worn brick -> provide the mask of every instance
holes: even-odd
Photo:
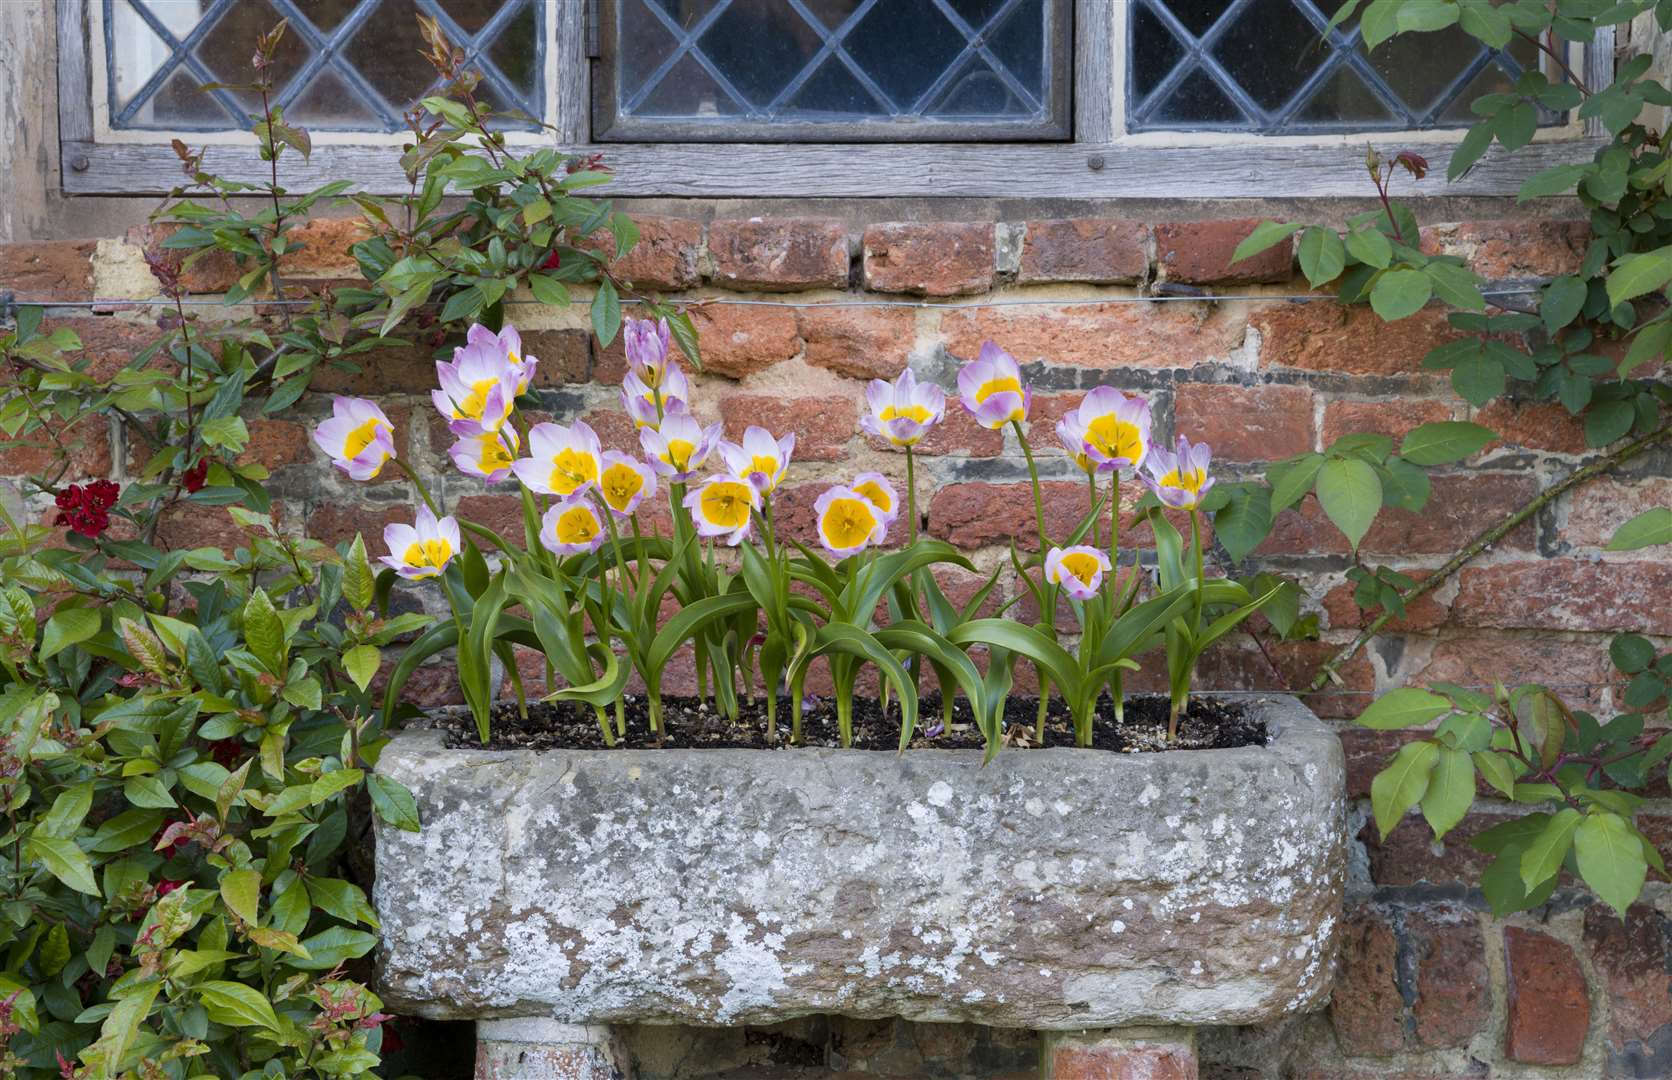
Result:
[[[591,335],[584,330],[522,330],[521,335],[525,354],[538,359],[532,388],[544,389],[588,381],[590,365]]]
[[[216,248],[207,248],[191,251],[166,249],[161,246],[182,226],[162,223],[137,226],[128,230],[125,238],[131,244],[165,258],[178,258],[183,260],[180,282],[186,292],[194,294],[226,293],[253,266],[251,262],[227,250]],[[157,293],[162,291],[158,282]]]
[[[1242,344],[1246,327],[1232,304],[1213,308],[1193,303],[1114,303],[1056,308],[1039,306],[971,309],[948,313],[941,323],[948,351],[965,360],[976,358],[983,340],[994,340],[1022,361],[1108,369],[1130,368],[1186,368],[1214,360],[1222,360]]]
[[[1427,506],[1419,513],[1384,507],[1361,543],[1361,552],[1397,556],[1453,553],[1480,532],[1483,523],[1502,519],[1537,493],[1537,482],[1532,476],[1492,474],[1444,474],[1431,477],[1432,493]],[[1314,496],[1310,496],[1276,516],[1271,534],[1255,551],[1262,555],[1309,554],[1344,554],[1349,550],[1345,536],[1327,519]],[[1527,521],[1498,543],[1498,550],[1534,550],[1536,542],[1535,526]]]
[[[305,222],[290,230],[287,236],[287,249],[280,259],[281,274],[308,278],[358,276],[358,267],[350,248],[371,235],[371,231],[362,218],[317,218]]]
[[[1349,799],[1368,798],[1373,777],[1384,768],[1394,753],[1413,737],[1409,732],[1376,730],[1347,725],[1337,731],[1346,759],[1346,794]]]
[[[82,357],[88,362],[87,373],[95,379],[108,379],[140,353],[164,336],[153,318],[89,315],[53,318],[47,326],[52,330],[67,329],[75,333],[80,342]],[[177,365],[164,354],[159,353],[149,366],[158,370],[175,370]]]
[[[1558,531],[1559,540],[1578,547],[1605,547],[1618,528],[1634,517],[1652,508],[1672,506],[1672,477],[1644,477],[1628,481],[1603,476],[1588,482],[1566,496],[1566,519]]]
[[[1489,444],[1487,450],[1507,446],[1556,453],[1578,455],[1587,451],[1583,420],[1570,413],[1561,405],[1517,401],[1501,398],[1474,412],[1473,421],[1497,433],[1501,437]]]
[[[1391,619],[1382,629],[1388,633],[1401,633],[1430,631],[1444,624],[1449,616],[1449,603],[1438,599],[1433,590],[1407,603],[1405,617]],[[1367,612],[1361,611],[1353,598],[1355,585],[1351,582],[1345,582],[1330,589],[1321,602],[1331,629],[1358,629],[1383,613],[1379,607]],[[1426,571],[1412,570],[1407,574],[1420,582],[1426,576]]]
[[[845,458],[847,444],[856,431],[857,409],[854,400],[846,397],[814,397],[792,398],[775,395],[733,394],[721,399],[720,410],[727,438],[737,442],[750,425],[764,427],[777,438],[793,432],[797,438],[793,459],[803,461],[833,461]]]
[[[307,535],[331,545],[351,541],[356,534],[363,536],[368,551],[374,558],[387,552],[382,542],[383,530],[391,523],[412,523],[415,513],[413,506],[406,502],[364,505],[333,501],[319,503],[308,516],[306,523]]]
[[[1609,1041],[1614,1053],[1629,1054],[1636,1043],[1638,1048],[1672,1025],[1672,920],[1646,903],[1631,905],[1624,918],[1600,903],[1586,908],[1583,937],[1608,1001]]]
[[[263,534],[259,527],[247,527],[239,523],[222,507],[207,507],[190,503],[178,503],[160,512],[155,544],[164,550],[186,548],[216,547],[229,554],[241,547],[248,547],[253,539]],[[285,515],[281,504],[276,503],[271,507],[270,514],[276,526],[283,527]]]
[[[55,240],[0,244],[0,291],[13,292],[20,301],[81,301],[93,299],[92,256],[96,246],[94,241]]]
[[[380,400],[388,394],[419,394],[427,396],[436,385],[434,350],[424,345],[403,344],[376,348],[347,358],[360,369],[350,372],[323,362],[316,368],[309,385],[310,392],[364,396]]]
[[[1592,236],[1589,223],[1582,220],[1547,220],[1508,219],[1431,225],[1420,230],[1421,249],[1427,253],[1452,255],[1464,258],[1473,271],[1489,281],[1562,276],[1577,272]]]
[[[1405,1047],[1405,1003],[1399,986],[1398,939],[1392,921],[1380,909],[1361,907],[1349,914],[1342,930],[1339,975],[1329,1004],[1329,1016],[1342,1051],[1353,1056],[1381,1057],[1396,1054]]]
[[[1077,282],[1096,284],[1130,283],[1143,279],[1148,268],[1149,227],[1141,222],[1124,219],[1077,218],[1027,221],[1016,281],[1026,284]]]
[[[1460,587],[1452,608],[1453,620],[1466,625],[1500,628],[1631,631],[1672,635],[1672,562],[1663,559],[1602,563],[1579,559],[1542,559],[1534,561],[1465,568],[1459,574]]]
[[[1259,218],[1163,223],[1155,226],[1156,260],[1161,276],[1169,281],[1196,284],[1243,284],[1287,281],[1292,273],[1292,241],[1284,241],[1258,254],[1237,262],[1231,262],[1235,249],[1259,225]]]
[[[1030,483],[1026,482],[996,483],[969,481],[938,488],[928,508],[930,534],[967,549],[1008,544],[1013,537],[1019,550],[1038,551],[1039,545]],[[1067,535],[1086,512],[1086,490],[1083,484],[1056,481],[1042,483],[1046,530],[1049,536]]]
[[[933,296],[949,296],[985,292],[992,286],[995,275],[995,228],[989,223],[894,222],[869,225],[863,232],[863,274],[866,287],[878,292],[909,293]]]
[[[245,450],[238,458],[239,464],[258,463],[270,469],[313,462],[314,458],[311,448],[310,429],[302,423],[264,418],[246,420],[250,438]]]
[[[1319,694],[1304,693],[1321,666],[1333,657],[1339,646],[1321,641],[1264,642],[1263,651],[1244,633],[1231,635],[1207,650],[1198,663],[1196,685],[1209,690],[1260,690],[1295,693],[1318,715],[1329,719],[1355,716],[1370,699],[1368,692],[1374,689],[1374,671],[1362,652],[1341,666],[1337,673],[1342,682]]]
[[[680,290],[696,284],[699,279],[699,256],[702,240],[702,224],[695,220],[635,214],[633,220],[640,234],[638,243],[623,256],[610,263],[612,272],[640,288],[662,290]],[[601,251],[614,251],[614,237],[605,229],[586,239],[582,246]]]
[[[1538,1065],[1570,1065],[1579,1063],[1590,1021],[1590,1004],[1585,978],[1572,948],[1544,932],[1513,926],[1504,929],[1507,1005],[1505,1054],[1513,1060]]]
[[[66,483],[108,476],[112,466],[109,427],[105,418],[98,414],[89,414],[65,429],[39,430],[0,441],[0,475],[40,475],[57,471],[61,453],[67,453],[69,466],[64,475]]]
[[[1410,685],[1425,685],[1439,680],[1474,686],[1490,686],[1500,680],[1508,687],[1527,682],[1602,685],[1611,681],[1611,668],[1605,647],[1595,641],[1565,641],[1548,636],[1513,636],[1489,633],[1451,634],[1436,642],[1426,663],[1405,676]],[[1562,690],[1563,699],[1575,707],[1594,708],[1600,703],[1598,691]]]
[[[849,258],[846,226],[837,221],[794,219],[756,218],[744,220],[718,220],[709,225],[708,250],[713,270],[711,280],[726,287],[776,291],[846,287],[848,280]]]
[[[906,366],[915,341],[916,314],[907,308],[879,308],[817,307],[800,309],[796,315],[798,331],[805,343],[805,359],[810,363],[853,378],[894,380]]]
[[[1182,384],[1177,389],[1174,396],[1175,432],[1196,441],[1210,444],[1216,461],[1276,461],[1312,450],[1315,442],[1313,392],[1302,386],[1265,385],[1249,387],[1219,384]]]
[[[1449,326],[1443,310],[1431,308],[1394,322],[1385,322],[1366,306],[1349,306],[1321,300],[1306,302],[1283,302],[1253,310],[1248,317],[1249,325],[1261,334],[1260,366],[1373,375],[1410,374],[1421,372],[1421,360],[1435,347],[1463,336]]]
[[[1374,822],[1367,822],[1358,834],[1358,840],[1363,843],[1369,859],[1372,880],[1379,886],[1404,886],[1420,884],[1446,885],[1461,882],[1475,885],[1493,857],[1472,847],[1468,841],[1475,835],[1508,819],[1504,815],[1472,811],[1448,833],[1443,844],[1436,844],[1425,822],[1417,816],[1404,821],[1393,829],[1385,839],[1381,838]]]
[[[398,703],[424,709],[465,704],[456,666],[448,661],[423,665],[413,671],[402,689]],[[396,666],[385,663],[374,678],[370,686],[371,693],[380,701]]]
[[[1059,1037],[1050,1050],[1050,1069],[1046,1074],[1054,1080],[1197,1080],[1198,1065],[1194,1048],[1186,1043],[1150,1042],[1089,1034]]]
[[[797,332],[795,314],[785,309],[720,304],[691,310],[693,324],[698,333],[705,372],[738,378],[757,373],[798,354],[802,348],[802,341]],[[612,371],[609,377],[595,374],[597,381],[618,382],[625,373],[624,362],[619,373]],[[619,350],[619,339],[610,352]]]
[[[1490,1022],[1492,1011],[1491,987],[1481,929],[1472,912],[1428,909],[1407,914],[1405,925],[1417,963],[1413,1011],[1415,1044],[1426,1049],[1464,1046]]]
[[[1360,433],[1385,435],[1393,439],[1396,447],[1411,430],[1424,424],[1453,420],[1452,408],[1446,402],[1427,399],[1396,399],[1383,398],[1371,401],[1331,400],[1325,403],[1321,433],[1322,444],[1327,446],[1347,434]]]

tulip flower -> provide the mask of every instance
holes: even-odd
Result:
[[[661,383],[669,350],[670,332],[668,321],[664,318],[654,320],[625,319],[622,332],[626,357],[632,371],[646,385],[654,387]]]
[[[911,370],[907,367],[892,384],[881,380],[872,380],[867,387],[868,413],[861,418],[861,426],[867,432],[882,438],[898,447],[912,447],[944,418],[945,394],[940,387],[930,384],[919,384]]]
[[[1177,443],[1177,452],[1173,453],[1157,448],[1150,449],[1145,460],[1146,474],[1142,475],[1143,481],[1165,505],[1180,509],[1193,510],[1199,506],[1203,497],[1216,481],[1207,473],[1211,462],[1211,448],[1205,443],[1192,444],[1181,435]]]
[[[1086,441],[1086,430],[1077,408],[1065,414],[1056,425],[1056,432],[1066,452],[1077,467],[1089,476],[1095,476],[1098,467],[1087,452]]]
[[[436,364],[439,389],[432,391],[432,401],[456,435],[465,436],[498,431],[512,412],[522,377],[521,365],[514,365],[497,337],[490,335],[485,341],[478,335],[476,342],[455,350],[454,361]]]
[[[1026,421],[1031,399],[1031,388],[1023,385],[1018,363],[1010,354],[989,340],[983,343],[978,358],[963,367],[958,374],[960,398],[965,409],[984,427],[997,430],[1008,423]]]
[[[396,454],[393,442],[393,426],[379,406],[367,399],[338,396],[333,398],[333,416],[317,426],[314,432],[314,440],[331,458],[333,464],[357,481],[368,481],[378,476],[384,464]]]
[[[566,497],[582,493],[598,480],[601,470],[601,447],[595,432],[582,420],[568,426],[551,423],[536,424],[528,433],[531,458],[516,461],[512,466],[519,480],[531,491]]]
[[[1054,547],[1048,552],[1045,563],[1046,580],[1063,587],[1072,598],[1084,601],[1096,595],[1102,583],[1103,575],[1111,569],[1111,563],[1107,554],[1097,548],[1083,545],[1066,548]]]
[[[1139,467],[1149,451],[1151,421],[1149,403],[1141,397],[1126,395],[1112,387],[1098,386],[1088,393],[1074,412],[1078,425],[1083,431],[1083,450],[1100,472]]]
[[[879,543],[886,537],[886,524],[881,511],[866,497],[854,488],[835,486],[822,493],[814,504],[820,542],[834,556],[845,557],[856,554],[868,546]]]
[[[716,423],[705,429],[687,412],[681,411],[666,416],[659,428],[642,428],[639,433],[641,445],[653,469],[676,483],[684,483],[693,477],[706,461],[720,441],[721,425]]]
[[[752,525],[752,513],[761,506],[761,494],[754,484],[731,476],[712,476],[700,486],[686,495],[683,505],[690,513],[699,535],[705,537],[723,537],[728,546],[736,546],[748,536]]]
[[[543,546],[557,555],[569,555],[595,551],[601,546],[604,538],[604,527],[594,506],[578,492],[551,506],[542,517],[540,539]]]
[[[629,371],[624,380],[621,395],[622,406],[638,427],[658,427],[666,414],[676,411],[687,411],[690,394],[688,381],[674,361],[668,360],[661,384],[658,388],[646,383],[635,373]]]
[[[408,580],[420,580],[440,575],[450,560],[461,548],[459,525],[452,516],[438,518],[428,507],[421,507],[417,510],[414,525],[391,524],[384,530],[384,540],[391,554],[381,557],[380,561]]]
[[[890,525],[898,518],[900,510],[898,495],[888,478],[879,472],[863,472],[856,476],[851,489],[869,501],[882,517],[884,525]]]
[[[480,324],[473,324],[467,333],[467,344],[471,346],[482,346],[502,352],[516,376],[516,392],[518,396],[526,393],[530,385],[538,362],[535,357],[522,355],[522,343],[518,332],[512,325],[507,325],[497,334]],[[459,355],[456,349],[455,358]]]
[[[512,470],[519,441],[514,428],[506,427],[498,432],[487,432],[462,438],[455,442],[449,450],[449,455],[457,468],[465,474],[480,477],[489,485],[497,484]]]
[[[615,451],[606,451],[602,456],[603,467],[598,484],[600,496],[613,513],[624,518],[632,516],[644,498],[654,495],[656,488],[655,473],[643,463],[625,454]]]
[[[766,429],[756,426],[746,428],[741,445],[728,442],[719,443],[719,451],[733,477],[751,482],[764,494],[771,494],[782,478],[793,453],[796,439],[792,432],[777,440]]]

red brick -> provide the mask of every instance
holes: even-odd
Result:
[[[788,309],[722,304],[717,304],[692,309],[690,313],[698,335],[704,371],[737,379],[760,372],[801,352],[803,342],[797,332],[795,314]],[[596,361],[594,379],[601,382],[620,382],[626,371],[620,336]]]
[[[1425,424],[1453,419],[1451,407],[1446,402],[1423,399],[1382,399],[1374,401],[1332,400],[1325,404],[1322,427],[1322,443],[1326,447],[1344,435],[1355,433],[1386,435],[1395,441],[1395,449],[1411,430]]]
[[[1423,1048],[1462,1047],[1491,1020],[1492,1000],[1484,943],[1479,924],[1471,912],[1427,909],[1406,915],[1405,930],[1411,940],[1417,966],[1413,1012],[1415,1044]]]
[[[792,432],[796,435],[794,461],[835,461],[845,457],[847,445],[857,431],[857,406],[851,398],[839,397],[788,398],[776,395],[733,394],[720,401],[720,411],[727,437],[734,441],[741,440],[746,428],[752,425],[765,428],[777,438]]]
[[[46,325],[48,330],[69,329],[76,334],[81,344],[82,357],[88,362],[87,373],[95,379],[108,379],[140,353],[164,336],[154,319],[138,319],[115,316],[75,316],[66,318],[53,318]],[[166,354],[159,353],[149,366],[159,370],[175,370],[177,366]]]
[[[1605,685],[1613,680],[1605,646],[1596,640],[1562,641],[1548,635],[1527,637],[1486,634],[1448,636],[1436,643],[1426,664],[1406,677],[1410,685],[1424,685],[1441,680],[1471,686],[1491,686],[1498,680],[1511,687],[1524,683]],[[1601,703],[1598,690],[1560,689],[1563,699],[1575,707],[1595,708]]]
[[[662,290],[680,290],[696,284],[699,279],[699,254],[702,238],[702,224],[693,220],[634,214],[633,220],[640,234],[638,243],[623,256],[610,264],[613,273],[640,288]],[[614,252],[614,237],[606,230],[600,230],[581,245],[595,250]]]
[[[59,241],[0,243],[0,290],[14,293],[18,302],[49,301],[80,301],[93,299],[92,256],[96,247],[95,241]]]
[[[1436,598],[1436,591],[1427,592],[1407,603],[1405,617],[1392,619],[1383,628],[1384,632],[1395,633],[1430,631],[1444,624],[1449,616],[1449,604]],[[1383,613],[1379,607],[1367,613],[1360,610],[1353,598],[1355,583],[1345,582],[1331,589],[1321,601],[1331,629],[1359,629]],[[1409,576],[1419,581],[1426,577],[1426,571],[1412,570],[1407,572]]]
[[[968,481],[943,486],[936,491],[928,509],[930,534],[970,550],[993,545],[1007,545],[1013,537],[1019,550],[1039,551],[1037,526],[1030,484],[1026,481],[1002,483]],[[1069,534],[1087,510],[1087,492],[1084,484],[1052,481],[1041,484],[1047,535],[1057,537]]]
[[[1197,1080],[1198,1064],[1194,1049],[1183,1043],[1152,1043],[1110,1037],[1102,1038],[1095,1035],[1062,1036],[1051,1049],[1050,1070],[1047,1075],[1055,1080]]]
[[[309,385],[309,392],[369,397],[379,400],[390,394],[420,394],[426,397],[436,385],[434,350],[424,345],[412,344],[377,348],[348,357],[360,370],[352,373],[322,362],[317,366]]]
[[[797,314],[798,331],[805,343],[805,358],[810,363],[853,378],[894,380],[906,366],[916,338],[916,313],[908,308],[875,308],[817,307],[800,309]]]
[[[551,388],[587,381],[589,374],[591,343],[591,335],[584,331],[574,330],[530,330],[521,332],[525,356],[538,359],[532,387],[538,389]]]
[[[1004,432],[986,428],[976,422],[957,401],[954,394],[949,394],[943,420],[913,449],[917,457],[964,454],[973,457],[995,457],[1002,453],[1004,445]],[[865,435],[867,443],[876,449],[891,449],[891,444],[877,436]],[[862,402],[860,408],[867,407]]]
[[[1285,302],[1254,310],[1248,316],[1249,324],[1261,334],[1260,359],[1261,367],[1289,367],[1309,370],[1378,375],[1420,373],[1422,360],[1433,348],[1464,336],[1450,327],[1442,310],[1430,308],[1395,322],[1385,322],[1366,306],[1351,307],[1323,299],[1304,302]]]
[[[404,685],[399,700],[400,704],[410,704],[420,708],[437,708],[449,705],[463,705],[464,701],[456,667],[449,663],[434,663],[421,666],[414,671]],[[396,667],[393,663],[384,663],[370,685],[371,693],[380,700]]]
[[[1488,524],[1503,518],[1534,496],[1539,487],[1531,476],[1493,474],[1450,474],[1431,477],[1432,493],[1425,510],[1416,513],[1384,507],[1361,543],[1361,552],[1399,556],[1452,553],[1468,543]],[[1345,536],[1328,520],[1313,495],[1276,516],[1271,534],[1255,551],[1262,555],[1303,554],[1344,554],[1349,550]],[[1498,550],[1534,550],[1537,535],[1531,522],[1524,523],[1497,544]]]
[[[713,271],[710,279],[724,287],[777,291],[817,288],[844,288],[848,282],[849,261],[847,231],[842,222],[798,219],[755,218],[746,220],[719,220],[709,225],[708,249]]]
[[[1421,884],[1446,885],[1462,882],[1474,887],[1494,856],[1472,848],[1469,842],[1473,836],[1507,820],[1505,815],[1475,811],[1470,813],[1448,833],[1443,844],[1435,844],[1426,823],[1418,817],[1411,817],[1394,828],[1385,839],[1381,838],[1374,821],[1368,821],[1358,834],[1359,841],[1363,843],[1370,862],[1371,878],[1378,886],[1403,886]]]
[[[1628,481],[1602,477],[1588,482],[1566,497],[1566,519],[1558,533],[1560,541],[1579,547],[1604,547],[1620,526],[1634,517],[1652,508],[1672,506],[1672,477],[1643,477]]]
[[[1337,731],[1346,759],[1346,794],[1349,799],[1369,798],[1373,777],[1384,768],[1394,753],[1414,736],[1411,732],[1374,730],[1355,726],[1346,726]]]
[[[633,420],[622,411],[619,406],[612,403],[601,409],[588,412],[582,418],[597,434],[604,450],[614,450],[634,456],[641,456],[643,452],[637,428]]]
[[[1263,652],[1244,632],[1227,636],[1208,650],[1198,663],[1195,685],[1205,690],[1260,690],[1295,693],[1318,715],[1329,719],[1355,716],[1371,698],[1367,694],[1374,689],[1374,672],[1362,651],[1339,669],[1342,683],[1316,695],[1304,692],[1318,671],[1338,650],[1338,645],[1320,641],[1266,641]]]
[[[995,229],[991,223],[898,222],[869,225],[863,233],[863,266],[865,287],[879,292],[912,293],[933,296],[949,296],[984,292],[991,288],[995,275]]]
[[[404,502],[381,505],[359,505],[332,501],[319,503],[309,516],[306,525],[307,535],[331,545],[352,540],[356,534],[363,536],[369,554],[374,558],[388,553],[382,542],[383,531],[387,525],[395,523],[411,523],[415,515],[414,507]]]
[[[238,524],[223,507],[207,507],[190,503],[179,503],[161,512],[156,535],[156,545],[164,550],[215,547],[228,554],[242,547],[248,547],[253,538],[264,534],[259,527],[248,527]],[[282,526],[284,518],[283,507],[275,502],[270,512],[275,525]]]
[[[1584,938],[1609,1004],[1609,1039],[1616,1051],[1627,1051],[1629,1042],[1646,1043],[1660,1030],[1672,1024],[1672,921],[1649,905],[1640,903],[1629,907],[1623,920],[1612,909],[1593,903],[1585,912]]]
[[[1399,1053],[1405,1046],[1405,1002],[1401,992],[1398,958],[1399,942],[1392,921],[1376,908],[1362,907],[1350,913],[1342,929],[1339,975],[1330,1001],[1329,1015],[1342,1051],[1353,1056],[1386,1056]]]
[[[1501,280],[1560,276],[1577,272],[1591,239],[1590,223],[1580,220],[1533,221],[1522,218],[1515,219],[1441,224],[1421,228],[1421,248],[1426,253],[1462,256],[1476,273],[1489,280]]]
[[[250,437],[244,453],[237,458],[240,464],[257,462],[271,469],[312,462],[314,457],[310,447],[311,442],[309,428],[300,423],[291,421],[256,418],[246,422]]]
[[[1017,279],[1018,283],[1082,282],[1096,284],[1128,283],[1142,280],[1148,268],[1149,229],[1144,223],[1124,219],[1075,218],[1027,221]]]
[[[1572,559],[1544,559],[1485,567],[1466,567],[1459,573],[1460,587],[1452,608],[1453,620],[1466,625],[1500,628],[1530,628],[1554,630],[1627,631],[1672,635],[1672,561],[1653,559],[1634,562],[1603,563]]]
[[[1229,304],[1212,309],[1193,303],[1140,303],[1120,302],[1099,305],[1055,307],[973,308],[945,314],[941,327],[949,351],[958,358],[975,359],[984,340],[993,340],[1025,363],[1034,361],[1103,369],[1128,368],[1187,368],[1211,360],[1222,359],[1242,344],[1246,327]]]
[[[372,235],[363,218],[317,218],[301,224],[290,230],[286,238],[287,249],[280,260],[280,274],[310,278],[348,276],[358,276],[358,265],[349,248]]]
[[[1577,455],[1587,452],[1583,421],[1558,404],[1542,404],[1499,399],[1474,412],[1473,421],[1499,434],[1501,438],[1488,445],[1488,450],[1510,445],[1526,449]]]
[[[1516,1061],[1541,1065],[1570,1065],[1579,1063],[1591,1016],[1586,979],[1570,946],[1543,932],[1512,926],[1504,929],[1507,1003],[1506,1055]]]
[[[1273,461],[1312,451],[1315,443],[1313,400],[1312,390],[1298,386],[1269,385],[1249,387],[1218,384],[1181,384],[1175,392],[1175,432],[1196,441],[1210,444],[1216,461]]]
[[[208,248],[191,251],[163,249],[162,244],[182,226],[163,223],[136,227],[129,230],[126,237],[129,242],[165,258],[177,257],[183,260],[181,283],[186,292],[194,294],[221,293],[230,290],[253,264],[224,249]]]
[[[61,431],[53,424],[53,432],[40,428],[0,442],[0,475],[40,475],[56,471],[60,458],[60,442],[68,457],[69,467],[63,478],[66,484],[84,478],[102,478],[109,474],[112,463],[108,425],[103,415],[92,413]]]
[[[1245,219],[1163,223],[1155,226],[1156,258],[1161,276],[1169,281],[1196,284],[1220,283],[1237,284],[1287,281],[1292,273],[1292,242],[1286,240],[1261,253],[1235,263],[1231,261],[1236,248],[1259,225],[1259,219]]]

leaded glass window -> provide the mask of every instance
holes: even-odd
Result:
[[[1502,52],[1488,49],[1456,27],[1443,32],[1399,35],[1367,52],[1358,36],[1355,16],[1322,40],[1323,31],[1343,0],[1130,0],[1127,80],[1128,130],[1219,130],[1268,134],[1294,134],[1460,127],[1476,122],[1468,105],[1483,94],[1510,90],[1521,73],[1538,65],[1536,44],[1517,38]],[[1542,123],[1558,123],[1563,117],[1546,112]]]
[[[594,137],[647,140],[777,140],[866,141],[944,139],[1067,139],[1072,5],[1066,0],[606,0],[603,70],[595,80]]]
[[[539,118],[543,101],[543,3],[539,0],[103,0],[111,128],[171,130],[212,130],[247,127],[249,114],[261,110],[258,97],[242,91],[203,88],[216,83],[248,84],[256,39],[283,18],[290,20],[274,68],[275,98],[291,120],[318,130],[387,131],[403,130],[402,113],[439,83],[420,53],[422,46],[416,15],[434,16],[482,77],[476,93],[497,109]]]

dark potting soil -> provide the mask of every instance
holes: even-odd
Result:
[[[1268,732],[1249,701],[1194,697],[1180,722],[1177,743],[1167,744],[1168,699],[1160,694],[1130,697],[1118,723],[1109,697],[1101,699],[1093,722],[1093,748],[1124,753],[1231,748],[1265,744]],[[617,748],[740,748],[775,749],[791,747],[791,718],[788,698],[779,698],[775,739],[768,739],[765,701],[741,702],[738,721],[730,721],[710,703],[693,697],[663,697],[664,733],[658,738],[649,732],[647,699],[630,695],[624,698],[628,732],[617,740]],[[494,705],[488,749],[607,749],[593,709],[564,703],[530,703],[526,719],[513,701]],[[979,749],[985,744],[965,699],[956,699],[952,724],[944,726],[938,693],[924,696],[912,748]],[[898,751],[901,716],[898,700],[890,700],[886,716],[876,699],[855,699],[853,711],[853,749]],[[802,746],[836,747],[841,744],[834,701],[820,698],[803,711]],[[1006,746],[1013,748],[1034,748],[1037,699],[1009,699],[1006,706]],[[472,717],[465,710],[450,710],[433,718],[451,748],[482,747]],[[1060,699],[1050,701],[1043,742],[1045,747],[1073,747],[1074,735],[1070,714]]]

